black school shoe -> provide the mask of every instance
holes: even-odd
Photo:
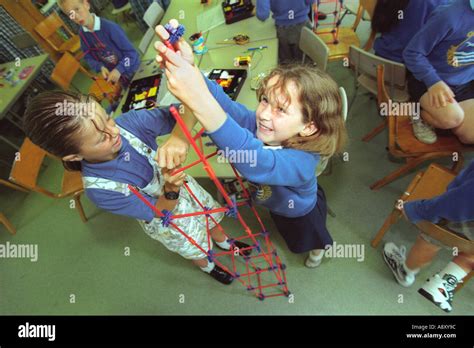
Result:
[[[233,280],[233,276],[229,273],[227,272],[217,265],[216,264],[214,268],[209,274],[209,275],[221,283],[227,285],[231,284]]]
[[[237,241],[233,241],[231,247],[231,248],[235,249],[236,248],[240,249],[249,248],[250,246],[250,245],[243,242]],[[246,249],[248,250],[243,250],[242,253],[243,255],[248,256],[252,253],[252,249]],[[221,248],[216,242],[217,247],[222,250],[226,250],[222,248]]]

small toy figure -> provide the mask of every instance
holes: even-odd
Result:
[[[168,40],[165,40],[164,43],[168,48],[174,51],[174,49],[173,45],[184,35],[185,29],[183,25],[179,24],[177,20],[170,20],[170,22],[166,24],[165,25],[164,27],[168,32],[170,36],[169,36]]]

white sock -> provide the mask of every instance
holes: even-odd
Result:
[[[310,258],[316,261],[322,259],[322,258],[324,255],[325,249],[313,249],[315,250],[311,250],[309,254]]]
[[[213,262],[209,262],[208,260],[208,265],[205,267],[200,267],[201,270],[207,273],[209,273],[214,269],[215,265],[215,263]]]
[[[441,278],[443,278],[446,274],[450,274],[454,276],[455,276],[459,283],[467,274],[460,266],[455,263],[451,261],[448,264],[440,273]]]
[[[231,246],[229,242],[228,243],[228,239],[227,237],[224,241],[220,242],[217,242],[216,240],[216,244],[221,248],[225,250],[230,250]]]
[[[413,270],[407,267],[405,262],[403,262],[403,267],[407,274],[407,275],[411,275],[416,276],[416,274],[418,274],[420,270],[420,268],[414,269]]]

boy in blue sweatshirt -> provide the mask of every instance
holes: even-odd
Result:
[[[124,32],[119,25],[103,18],[101,18],[90,12],[90,5],[88,0],[59,0],[58,3],[64,13],[65,13],[76,23],[81,26],[79,33],[81,44],[81,48],[85,54],[84,57],[91,69],[97,72],[101,72],[103,77],[109,82],[115,83],[120,82],[123,87],[126,87],[140,65],[139,55],[128,39]]]
[[[410,222],[415,223],[424,220],[439,224],[441,219],[449,220],[447,227],[466,239],[474,240],[474,205],[472,201],[474,196],[474,160],[449,185],[446,192],[436,197],[430,199],[411,201],[404,204],[402,210],[405,216]],[[419,272],[420,268],[430,263],[440,249],[440,243],[421,232],[405,260],[405,246],[399,248],[393,243],[387,243],[384,247],[383,256],[398,282],[403,286],[407,287],[413,284],[415,280],[415,275]],[[461,252],[440,273],[433,275],[418,292],[447,312],[452,311],[452,301],[455,288],[462,279],[474,269],[474,255]]]
[[[256,15],[259,20],[264,21],[269,17],[271,11],[275,20],[277,31],[277,35],[279,42],[278,54],[280,63],[295,61],[301,61],[303,54],[299,47],[299,42],[301,30],[308,22],[308,15],[311,11],[311,7],[315,0],[257,0],[256,7]]]
[[[413,76],[409,76],[408,81],[409,92],[414,101],[420,101],[422,111],[421,116],[429,124],[437,128],[450,129],[465,144],[474,144],[474,0],[454,0],[450,5],[438,7],[426,23],[410,42],[403,53],[404,62]]]

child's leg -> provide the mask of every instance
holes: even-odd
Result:
[[[405,263],[406,267],[410,270],[415,270],[423,267],[431,262],[436,255],[440,249],[440,247],[432,244],[427,241],[419,234],[415,243],[412,247],[409,252]]]
[[[192,260],[192,261],[194,264],[202,269],[207,267],[209,263],[207,258],[202,258],[204,259]],[[209,273],[208,271],[207,273]]]
[[[464,119],[464,110],[461,108],[460,103],[449,103],[444,107],[437,108],[431,105],[427,91],[420,99],[421,109],[422,107],[421,115],[424,120],[429,124],[436,128],[443,129],[452,129],[460,126]]]
[[[231,248],[231,244],[230,244],[228,239],[221,229],[217,226],[216,226],[210,230],[210,233],[212,238],[220,248],[226,250],[230,250]],[[233,243],[235,247],[239,248],[240,249],[248,248],[251,246],[247,244],[240,241],[234,241]],[[244,256],[245,255],[250,255],[252,250],[248,249],[243,251]]]
[[[325,249],[315,249],[310,251],[308,256],[305,262],[306,267],[313,268],[318,267],[321,263],[324,256]]]
[[[227,285],[231,283],[232,283],[233,279],[232,275],[227,272],[213,262],[209,262],[207,258],[203,258],[203,259],[192,260],[192,262],[200,268],[203,272],[207,273],[215,279],[220,282]]]
[[[474,255],[462,252],[451,261],[456,264],[468,274],[469,273],[473,270],[474,270]]]
[[[474,99],[470,99],[463,101],[459,104],[464,112],[464,119],[462,123],[457,127],[452,130],[454,134],[458,137],[460,141],[466,144],[474,144]]]
[[[219,226],[216,226],[210,230],[210,232],[212,239],[218,243],[220,243],[226,241],[227,239],[225,235],[221,229],[220,230]]]

